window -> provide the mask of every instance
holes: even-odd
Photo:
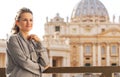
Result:
[[[60,26],[55,26],[55,31],[59,31],[60,33]]]
[[[102,60],[105,60],[104,56],[103,58],[102,56]]]
[[[59,19],[56,19],[56,21],[59,21]]]
[[[115,63],[110,64],[113,66],[117,66],[117,64]]]
[[[85,66],[91,66],[91,64],[89,63],[85,63]]]
[[[111,50],[111,54],[117,54],[117,47],[114,45],[113,45]]]
[[[85,48],[85,54],[90,54],[91,48],[91,46],[87,45]]]
[[[105,32],[105,29],[103,27],[102,32]]]
[[[85,29],[88,33],[89,31],[90,33],[91,29],[90,25],[87,25]]]
[[[73,28],[72,31],[73,33],[76,32],[76,28]]]
[[[101,48],[101,54],[104,55],[105,53],[105,47],[103,45]]]
[[[86,60],[90,60],[89,56],[88,58],[87,56]]]

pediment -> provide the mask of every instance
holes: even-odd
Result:
[[[97,35],[100,36],[120,36],[120,29],[112,28],[114,29],[110,29],[100,33],[100,34]]]

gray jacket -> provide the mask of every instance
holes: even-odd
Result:
[[[7,62],[6,71],[7,77],[41,77],[41,73],[44,69],[44,65],[45,66],[49,63],[48,56],[48,55],[45,49],[41,44],[40,42],[36,42],[32,40],[28,41],[29,40],[24,39],[21,33],[16,33],[18,34],[15,34],[11,36],[10,37],[7,42],[7,50],[6,48],[7,54]]]

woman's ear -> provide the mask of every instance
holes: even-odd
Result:
[[[16,19],[15,24],[18,26],[19,25],[19,21],[17,20]]]

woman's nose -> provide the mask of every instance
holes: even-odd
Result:
[[[31,21],[29,20],[28,19],[27,24],[31,24]]]

